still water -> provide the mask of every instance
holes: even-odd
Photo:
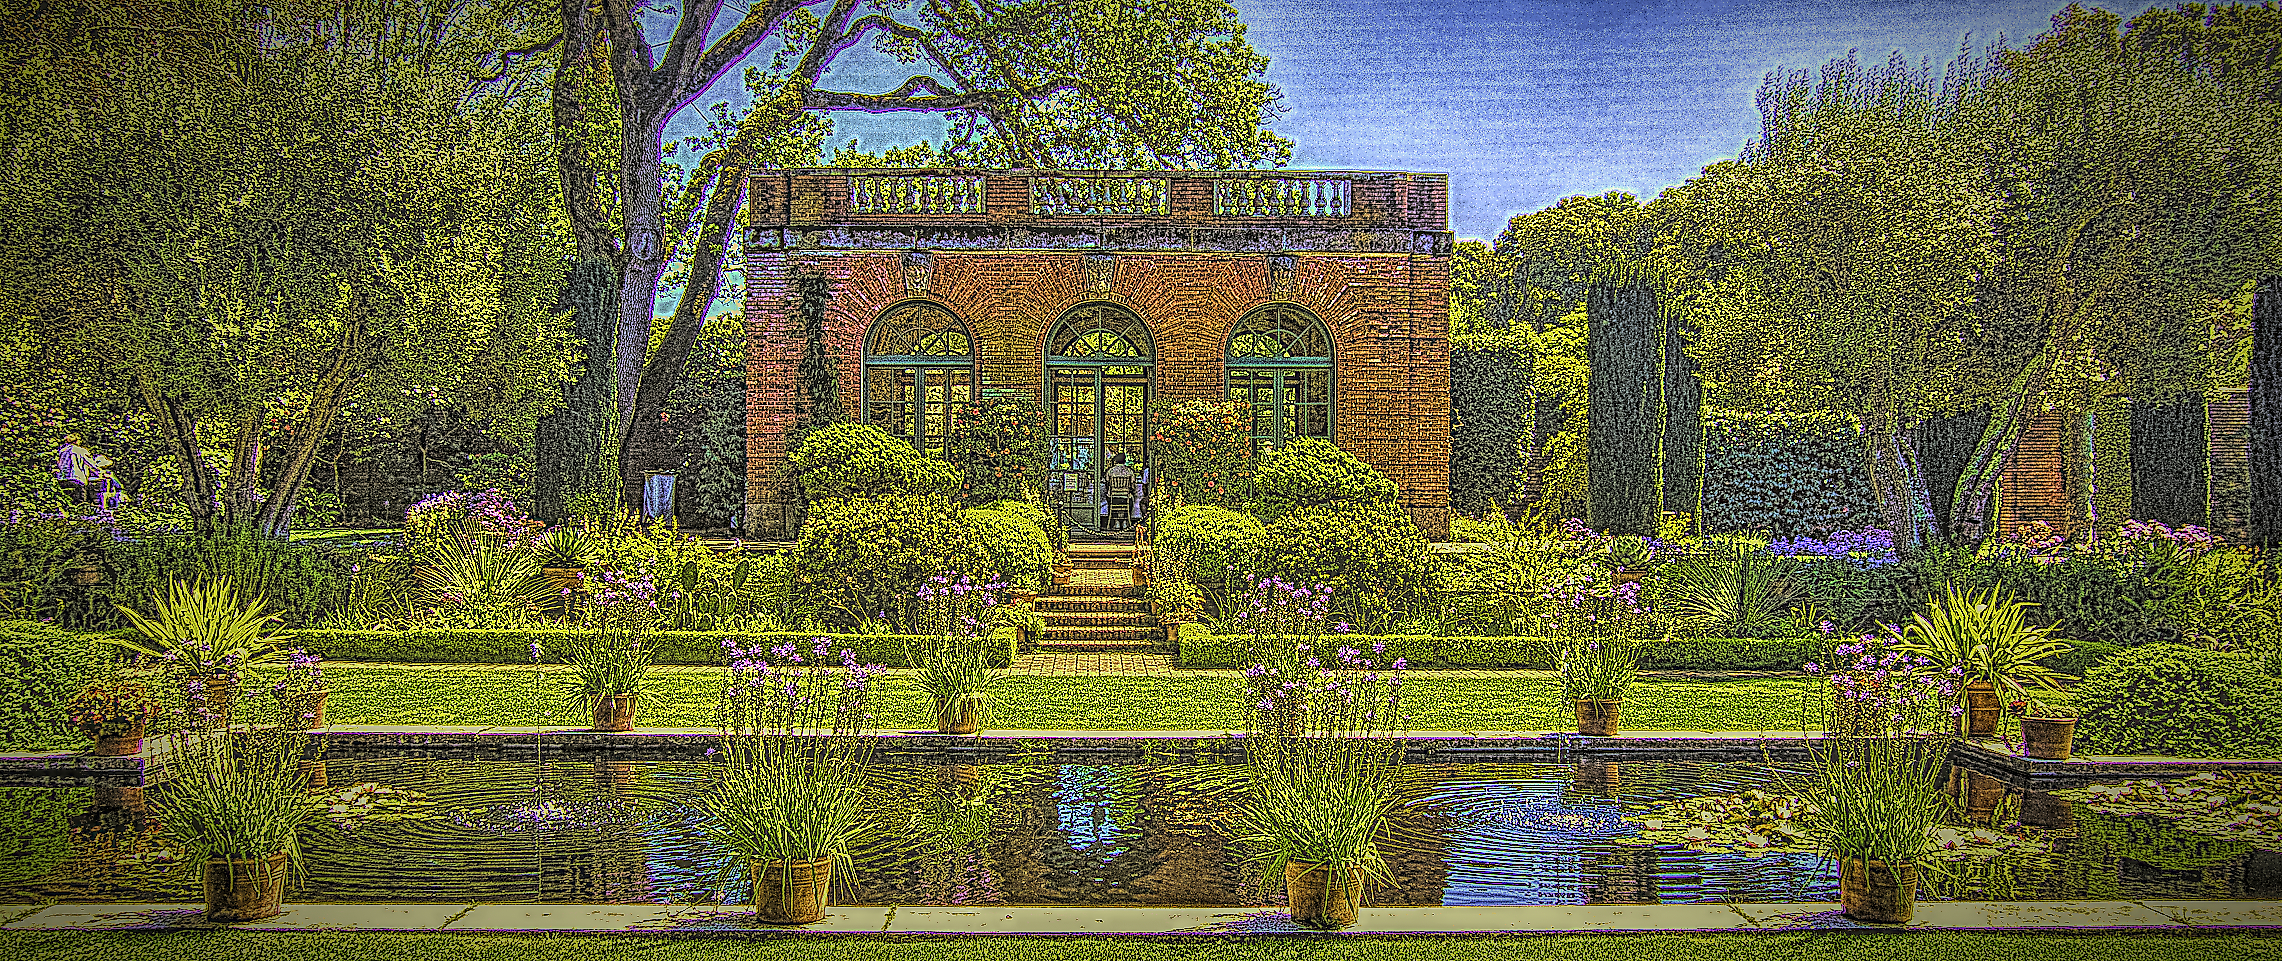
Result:
[[[288,897],[303,901],[680,903],[747,899],[743,866],[705,841],[692,802],[716,771],[706,762],[526,762],[431,758],[333,759],[314,772],[329,813],[303,841],[304,881]],[[1280,883],[1264,890],[1233,823],[1244,798],[1242,767],[1213,765],[881,765],[868,800],[865,833],[853,843],[854,878],[834,895],[843,904],[1267,905],[1282,899]],[[1710,851],[1643,836],[1643,826],[1670,813],[1659,805],[1684,798],[1780,790],[1792,771],[1780,765],[1703,761],[1568,762],[1563,764],[1410,764],[1398,778],[1399,804],[1378,846],[1395,879],[1370,889],[1368,903],[1399,905],[1547,904],[1834,900],[1836,881],[1829,864],[1808,851]],[[2033,821],[2042,852],[1966,862],[1934,875],[1921,897],[2004,898],[2282,897],[2282,853],[2178,831],[2156,819],[2098,814],[2043,796],[2031,796],[1958,773],[1960,805],[2000,830]],[[0,788],[0,901],[196,901],[198,890],[135,790]]]

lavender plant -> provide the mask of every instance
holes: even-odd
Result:
[[[1829,680],[1827,697],[1821,692],[1808,692],[1807,721],[1820,717],[1825,730],[1835,735],[1859,737],[1891,737],[1953,730],[1963,710],[1958,697],[1965,676],[1962,666],[1942,666],[1905,645],[1898,630],[1888,625],[1883,633],[1867,634],[1831,646],[1821,660],[1803,665],[1807,674]]]

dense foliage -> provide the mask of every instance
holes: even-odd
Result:
[[[2162,754],[2186,757],[2258,757],[2282,753],[2282,682],[2261,672],[2250,656],[2170,644],[2152,644],[2120,653],[2088,671],[2078,691],[2077,705],[2082,718],[2077,733],[2090,752],[2110,754]]]
[[[1154,549],[1182,559],[1182,576],[1211,598],[1217,611],[1242,588],[1246,577],[1255,570],[1266,538],[1266,530],[1257,518],[1245,512],[1206,505],[1188,505],[1162,517],[1154,532]]]
[[[68,739],[73,735],[62,728],[66,705],[94,679],[99,668],[109,659],[88,636],[33,622],[0,622],[0,744],[16,749]]]
[[[1532,407],[1534,355],[1525,338],[1507,334],[1460,334],[1451,339],[1451,508],[1472,517],[1516,503],[1524,485],[1525,450],[1534,414]]]
[[[1423,609],[1438,589],[1440,578],[1426,540],[1408,514],[1392,505],[1336,501],[1292,508],[1267,523],[1259,573],[1292,583],[1325,585],[1331,589],[1333,609],[1365,625],[1382,623]]]
[[[1874,526],[1875,503],[1862,469],[1861,439],[1852,422],[1831,414],[1779,414],[1715,409],[1706,413],[1706,429],[1702,529],[1708,533],[1744,530],[1768,531],[1779,535],[1816,534]]]
[[[1311,438],[1299,438],[1261,455],[1254,481],[1260,516],[1271,520],[1295,509],[1325,506],[1392,507],[1400,494],[1395,484],[1380,471],[1330,442]]]
[[[1150,452],[1160,503],[1239,506],[1250,496],[1255,461],[1247,428],[1253,417],[1250,404],[1238,401],[1196,400],[1153,414]]]
[[[869,620],[906,625],[919,587],[940,574],[980,576],[990,573],[990,560],[952,503],[943,496],[846,496],[816,502],[802,527],[794,554],[797,589],[804,603],[815,605],[815,615],[827,624],[848,629]]]
[[[1653,284],[1643,276],[1597,278],[1587,297],[1589,376],[1587,431],[1588,522],[1597,530],[1639,536],[1655,535],[1662,506],[1662,440],[1665,417],[1662,396],[1663,319]]]
[[[1045,415],[1038,407],[1009,398],[1000,397],[959,404],[953,407],[946,436],[947,458],[961,473],[961,495],[966,503],[981,504],[1004,499],[1024,500],[1035,496],[1042,487],[1048,456]]]
[[[792,453],[790,461],[802,492],[811,502],[850,497],[949,496],[957,492],[961,478],[950,466],[916,451],[909,443],[869,424],[837,423],[810,433]]]
[[[959,512],[959,518],[988,562],[988,576],[977,579],[996,579],[1017,590],[1037,591],[1042,589],[1050,576],[1056,553],[1053,543],[1041,525],[1040,511],[1025,504],[1002,501],[988,506],[968,508]]]

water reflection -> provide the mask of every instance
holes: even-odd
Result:
[[[292,897],[315,901],[741,902],[749,896],[748,867],[704,841],[692,802],[716,772],[703,762],[546,762],[331,758],[308,778],[333,810],[304,843],[307,884]],[[1281,900],[1281,884],[1263,885],[1233,826],[1247,787],[1238,765],[883,765],[867,799],[864,833],[851,843],[856,872],[834,895],[847,904],[1109,904],[1262,905]],[[1783,788],[1784,769],[1763,764],[1653,761],[1568,764],[1414,764],[1401,770],[1381,849],[1395,880],[1368,892],[1372,904],[1621,903],[1824,900],[1835,895],[1827,863],[1810,853],[1709,851],[1646,842],[1638,823],[1663,801]],[[2233,840],[2189,834],[2154,818],[2098,814],[2043,791],[2024,791],[1974,771],[1951,770],[1944,781],[1960,821],[2036,837],[2042,852],[1926,871],[1929,898],[2273,897],[2282,892],[2282,854]],[[139,789],[7,790],[13,832],[0,900],[185,901],[197,893]],[[368,803],[383,788],[426,799],[392,806]]]

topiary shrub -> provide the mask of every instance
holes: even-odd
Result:
[[[793,552],[796,596],[816,606],[816,616],[832,626],[853,627],[868,617],[898,625],[910,625],[910,605],[922,582],[938,574],[988,576],[991,562],[949,500],[941,497],[844,497],[820,502],[809,514]]]
[[[1437,586],[1438,576],[1427,541],[1406,512],[1390,505],[1366,506],[1348,502],[1294,508],[1267,525],[1259,573],[1302,585],[1321,584],[1332,589],[1334,609],[1363,624],[1376,624],[1420,611]]]
[[[2262,673],[2252,656],[2159,642],[2127,650],[2089,669],[2077,690],[2078,732],[2087,752],[2107,754],[2159,754],[2183,757],[2273,756],[2282,752],[2282,683]]]
[[[949,465],[920,453],[908,443],[874,426],[862,424],[836,424],[810,433],[789,458],[804,496],[812,502],[851,497],[922,497],[954,495],[960,487],[960,474]]]
[[[1299,508],[1339,504],[1373,507],[1394,505],[1400,493],[1394,483],[1378,470],[1328,441],[1301,437],[1261,455],[1254,480],[1261,518],[1269,520]]]
[[[1170,555],[1184,558],[1184,577],[1223,600],[1233,586],[1240,589],[1244,577],[1255,570],[1266,536],[1266,529],[1255,516],[1239,511],[1204,505],[1189,505],[1163,517],[1155,535],[1155,548]]]
[[[1535,351],[1523,332],[1503,331],[1492,333],[1455,335],[1451,343],[1451,508],[1472,517],[1513,503],[1520,495],[1524,479],[1523,446],[1527,443],[1534,414],[1532,400]]]
[[[1057,557],[1066,552],[1068,545],[1068,530],[1052,512],[1040,505],[1026,500],[1004,499],[981,505],[986,509],[1023,515],[1043,531],[1049,540],[1053,552]]]
[[[993,507],[970,508],[960,511],[959,516],[978,548],[988,560],[990,569],[1016,589],[1035,591],[1042,589],[1050,573],[1055,555],[1054,545],[1038,522],[1037,511],[1017,502],[997,502],[1016,505],[1012,510]]]

